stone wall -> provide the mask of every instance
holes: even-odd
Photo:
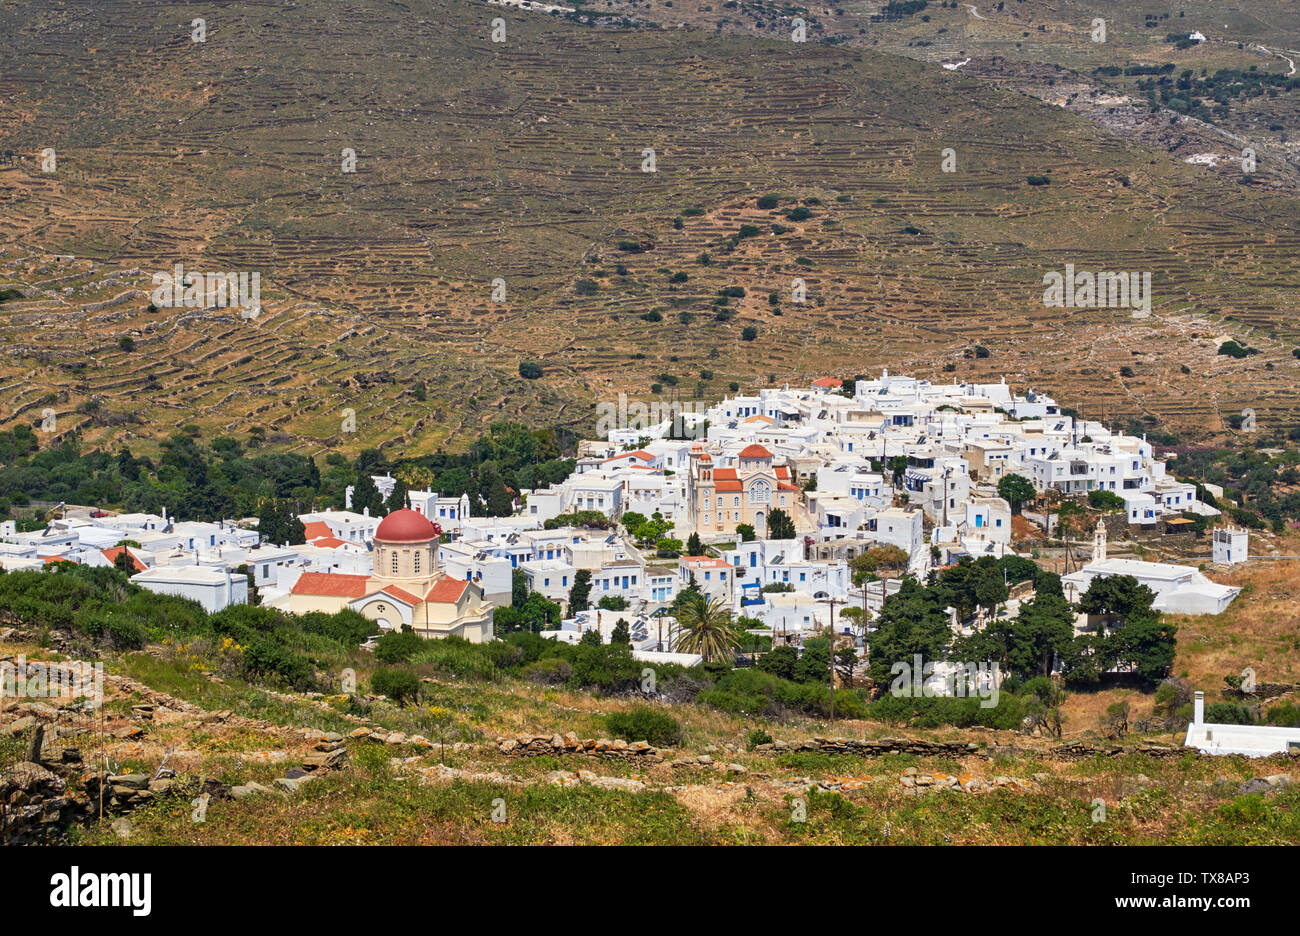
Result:
[[[771,744],[763,744],[756,747],[757,751],[779,753],[797,751],[812,751],[826,753],[849,753],[861,756],[878,756],[886,754],[912,754],[924,756],[986,757],[990,751],[973,742],[939,742],[917,739],[883,738],[874,740],[814,738],[803,742],[791,742],[777,741]]]
[[[64,841],[68,825],[88,821],[92,814],[92,804],[85,794],[69,792],[64,779],[40,764],[28,761],[19,763],[0,774],[0,844],[56,844]]]
[[[1136,744],[1123,745],[1099,741],[1072,741],[1046,748],[1037,746],[991,743],[983,746],[974,742],[953,741],[947,742],[917,739],[885,738],[872,740],[815,738],[799,742],[776,741],[771,744],[757,745],[755,751],[770,753],[798,752],[845,753],[868,757],[890,754],[909,754],[921,756],[972,757],[984,758],[1025,754],[1056,760],[1073,761],[1097,756],[1114,757],[1124,754],[1141,754],[1153,757],[1215,757],[1181,745],[1143,741]]]
[[[500,753],[515,756],[535,756],[547,754],[576,754],[619,759],[660,760],[660,750],[643,741],[628,742],[620,739],[579,739],[576,734],[570,732],[563,735],[521,735],[514,737],[498,737],[494,740]]]

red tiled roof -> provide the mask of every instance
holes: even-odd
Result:
[[[459,600],[470,583],[466,580],[448,577],[444,577],[433,586],[428,593],[425,600],[429,602],[448,603],[453,603]]]
[[[636,451],[622,453],[603,460],[606,462],[628,458],[636,458],[647,461],[652,461],[655,456],[643,450],[634,450]]]
[[[785,466],[779,466],[774,469],[775,474],[778,479],[789,479],[790,475],[789,467]]]
[[[303,572],[291,589],[291,594],[355,598],[362,597],[367,593],[369,576],[353,574],[341,574],[313,572]]]
[[[48,556],[43,560],[43,564],[49,564],[57,562],[66,562],[76,564],[75,561],[63,555]]]
[[[738,453],[740,458],[749,459],[755,459],[770,458],[774,455],[760,444],[751,444]]]
[[[382,589],[381,592],[389,595],[413,607],[420,603],[419,597],[397,586],[389,585]]]
[[[824,377],[813,382],[813,386],[827,388],[836,388],[842,386],[843,382],[840,378]]]
[[[311,545],[323,548],[338,548],[336,547],[347,545],[347,542],[332,536],[326,536],[310,541]]]
[[[333,532],[325,521],[313,521],[304,525],[304,541],[309,543],[320,538],[333,536]]]
[[[796,491],[800,490],[798,486],[787,482],[778,482],[778,490],[792,491]]]
[[[722,491],[737,492],[742,491],[742,485],[740,481],[721,481],[716,484],[716,490],[720,492]]]
[[[733,468],[720,468],[715,470],[713,476],[715,481],[729,480],[738,480],[737,470]]]
[[[116,563],[117,557],[124,551],[130,555],[134,567],[137,572],[147,571],[147,567],[124,547],[119,546],[106,549],[101,551],[102,555],[112,563]]]

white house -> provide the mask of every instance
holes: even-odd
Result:
[[[1194,615],[1222,613],[1240,592],[1240,588],[1216,584],[1194,567],[1115,558],[1086,563],[1081,569],[1062,578],[1066,598],[1073,602],[1078,601],[1095,578],[1115,575],[1130,576],[1156,593],[1153,609],[1170,613]]]
[[[1196,691],[1194,695],[1194,719],[1188,726],[1184,744],[1205,753],[1217,755],[1241,754],[1250,757],[1265,757],[1276,754],[1290,754],[1300,751],[1300,728],[1286,727],[1208,723],[1204,721],[1204,692]]]
[[[968,539],[991,542],[1005,545],[1011,543],[1011,509],[1007,501],[999,497],[989,498],[973,497],[966,503],[965,514],[966,529],[964,534]]]
[[[201,566],[158,566],[131,576],[132,582],[148,590],[161,594],[174,595],[195,600],[210,613],[215,613],[233,604],[246,604],[248,600],[248,584],[245,576],[222,569],[217,569]]]
[[[1248,547],[1249,535],[1247,530],[1233,527],[1213,529],[1212,540],[1212,558],[1215,563],[1230,565],[1246,561],[1248,557]]]

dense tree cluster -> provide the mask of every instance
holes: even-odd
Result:
[[[323,467],[304,455],[263,451],[264,434],[255,432],[242,441],[224,435],[204,444],[195,428],[164,440],[156,457],[137,456],[125,446],[116,452],[84,451],[75,437],[41,451],[36,435],[25,425],[0,434],[0,517],[33,502],[91,505],[127,511],[159,513],[164,507],[183,520],[213,520],[262,515],[271,502],[280,513],[344,507],[346,487],[354,486],[353,508],[379,515],[403,505],[412,479],[448,497],[468,494],[474,515],[507,516],[520,492],[561,480],[571,474],[575,462],[562,456],[560,436],[553,430],[533,431],[514,423],[495,423],[462,454],[440,454],[393,461],[375,449],[365,449],[352,461],[335,452],[325,457]],[[400,480],[386,503],[369,476],[389,472]]]
[[[1169,674],[1174,660],[1176,627],[1164,622],[1152,606],[1155,595],[1131,576],[1097,577],[1075,607],[1065,599],[1059,577],[1020,557],[973,560],[965,559],[922,585],[908,577],[899,592],[886,598],[870,639],[870,674],[877,686],[888,686],[894,663],[911,664],[918,653],[926,662],[951,661],[997,663],[1003,673],[1022,679],[1048,676],[1057,660],[1069,686],[1094,686],[1109,671],[1135,674],[1143,684],[1153,686]],[[1021,605],[1016,618],[1000,619],[992,615],[1009,594],[1009,585],[1034,579],[1035,597]],[[982,608],[986,621],[969,635],[955,638],[950,624],[949,607],[964,621]],[[1077,611],[1088,614],[1097,631],[1075,636],[1074,623]]]

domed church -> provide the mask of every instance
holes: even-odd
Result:
[[[451,578],[437,567],[437,544],[442,532],[439,526],[417,511],[402,508],[389,514],[380,522],[373,537],[372,575],[303,572],[281,606],[294,614],[315,611],[333,612],[349,607],[377,623],[381,632],[409,626],[420,636],[428,638],[459,636],[476,643],[492,639],[492,608],[484,600],[480,587],[471,581]]]

